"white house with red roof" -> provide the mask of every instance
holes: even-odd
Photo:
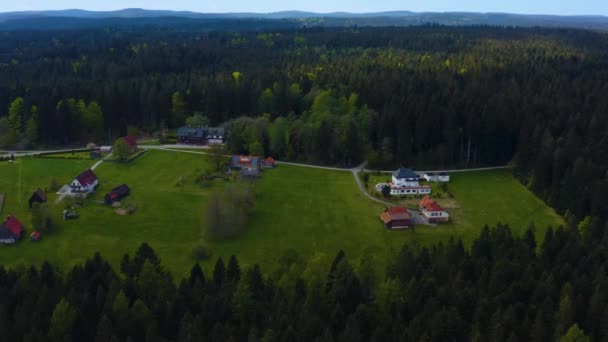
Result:
[[[71,182],[70,186],[72,194],[87,194],[92,192],[97,189],[99,183],[98,179],[96,175],[91,169],[85,171],[78,176]]]
[[[419,203],[419,207],[421,215],[425,221],[430,223],[441,222],[445,222],[449,221],[449,213],[446,211],[436,202],[427,195]]]

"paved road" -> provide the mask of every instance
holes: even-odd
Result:
[[[511,166],[506,165],[504,166],[489,167],[479,168],[461,169],[443,170],[432,170],[420,171],[416,171],[417,174],[430,173],[458,173],[463,172],[484,171],[506,169],[510,167]],[[369,172],[392,173],[396,172],[393,170],[373,170],[365,169],[362,171]]]

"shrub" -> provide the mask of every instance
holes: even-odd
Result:
[[[211,256],[211,253],[207,245],[196,245],[192,250],[192,256],[195,260],[200,261],[207,259]]]
[[[61,186],[59,182],[54,178],[52,179],[51,180],[49,186],[49,190],[53,192],[55,192],[59,190]]]

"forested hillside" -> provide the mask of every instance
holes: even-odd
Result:
[[[44,32],[0,32],[0,145],[21,147],[95,141],[108,143],[132,125],[151,132],[162,126],[177,127],[190,115],[198,112],[215,125],[229,122],[231,129],[230,148],[235,152],[248,153],[251,147],[277,158],[331,164],[353,164],[365,159],[373,166],[392,167],[402,164],[424,167],[441,167],[506,164],[514,160],[517,176],[563,214],[567,209],[579,218],[589,214],[606,217],[608,212],[601,195],[607,192],[608,111],[608,34],[574,30],[421,27],[389,28],[312,29],[269,32],[209,32],[183,26],[160,26]]]
[[[348,341],[588,341],[587,335],[594,341],[602,341],[608,334],[608,281],[605,270],[605,260],[608,249],[606,229],[595,220],[580,229],[550,230],[539,248],[531,230],[522,237],[513,237],[508,227],[485,229],[469,251],[456,241],[429,249],[404,248],[385,272],[378,272],[371,259],[351,260],[340,251],[333,261],[318,259],[304,260],[293,252],[280,256],[281,268],[272,274],[264,274],[259,266],[241,270],[237,259],[219,260],[209,273],[195,265],[188,278],[176,282],[165,270],[150,246],[142,245],[133,258],[125,254],[119,270],[114,270],[99,254],[64,274],[47,263],[38,268],[6,270],[0,266],[0,332],[6,341]]]

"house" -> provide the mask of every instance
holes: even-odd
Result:
[[[244,169],[261,169],[261,162],[259,157],[251,156],[241,156],[235,155],[231,157],[230,165],[231,169],[241,170]]]
[[[424,173],[422,177],[424,179],[429,182],[449,182],[450,178],[449,174],[444,172],[445,173]]]
[[[428,196],[425,196],[419,203],[419,208],[421,215],[425,221],[430,223],[441,222],[445,222],[449,221],[449,215],[441,206]]]
[[[104,199],[104,203],[109,205],[115,202],[119,201],[124,198],[130,194],[130,190],[128,186],[125,184],[123,184],[113,189],[109,193],[105,195]]]
[[[30,239],[32,242],[36,242],[41,240],[42,236],[42,235],[39,231],[35,231],[30,235]]]
[[[42,204],[47,202],[47,196],[44,191],[42,191],[39,187],[32,195],[29,200],[29,206],[30,210],[33,206],[33,203],[38,203]]]
[[[125,141],[129,148],[129,153],[135,153],[135,152],[137,149],[137,140],[134,136],[130,135],[127,135],[127,136],[120,138],[124,141]]]
[[[206,137],[206,143],[211,145],[212,144],[223,144],[225,141],[226,135],[226,131],[224,128],[210,127],[212,128],[207,128]]]
[[[400,187],[419,187],[419,177],[412,169],[408,168],[404,168],[402,167],[395,171],[392,176],[392,182],[393,186]]]
[[[387,229],[400,229],[407,228],[411,225],[410,216],[407,208],[395,206],[391,206],[386,208],[379,216],[380,219],[383,223]]]
[[[261,161],[261,166],[263,169],[268,168],[273,168],[276,166],[277,162],[276,160],[271,157],[267,157],[269,158],[263,159]]]
[[[78,176],[71,182],[70,187],[72,193],[82,193],[84,194],[89,193],[97,189],[99,183],[98,179],[96,175],[91,169],[85,171]]]
[[[6,219],[0,226],[0,244],[13,244],[17,242],[21,237],[23,233],[23,225],[13,215],[9,215]]]
[[[392,181],[389,185],[391,189],[391,195],[397,196],[410,195],[423,195],[431,193],[431,188],[428,186],[419,184],[420,177],[411,169],[403,167],[393,172],[392,177]]]
[[[205,144],[206,133],[205,129],[201,127],[193,127],[185,126],[179,128],[177,132],[177,143],[182,144]]]
[[[101,146],[100,145],[99,150],[101,153],[106,153],[106,154],[111,152],[113,147],[111,146]]]

